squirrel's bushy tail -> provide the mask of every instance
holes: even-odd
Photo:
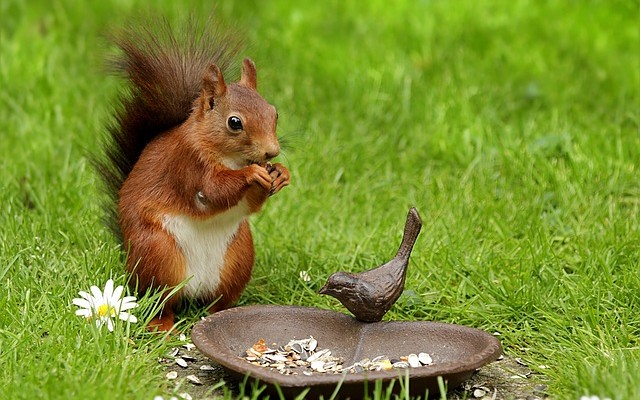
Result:
[[[234,64],[241,47],[238,33],[226,29],[222,29],[210,19],[205,22],[198,21],[192,17],[177,30],[173,30],[166,18],[142,21],[111,33],[110,38],[120,52],[109,61],[110,71],[123,77],[127,85],[120,95],[113,122],[109,125],[103,155],[97,163],[98,170],[104,182],[108,198],[106,206],[106,222],[110,229],[121,239],[117,213],[117,201],[120,188],[147,144],[160,134],[184,122],[190,113],[194,100],[200,95],[203,74],[211,64],[217,64],[225,75]]]

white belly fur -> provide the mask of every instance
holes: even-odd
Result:
[[[183,288],[185,295],[196,298],[212,293],[217,289],[220,283],[220,276],[224,263],[224,258],[228,247],[240,224],[249,213],[248,206],[244,200],[228,211],[205,220],[195,219],[185,215],[165,215],[163,219],[163,228],[173,235],[183,253],[186,263],[186,276],[189,280]]]

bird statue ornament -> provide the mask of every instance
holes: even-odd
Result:
[[[411,208],[408,213],[402,241],[395,257],[388,262],[373,269],[359,273],[337,272],[331,275],[324,286],[320,289],[319,293],[332,296],[339,300],[358,320],[365,322],[378,322],[397,300],[403,292],[409,258],[412,250],[422,226],[422,222],[416,208]]]

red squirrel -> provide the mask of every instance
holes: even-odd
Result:
[[[236,302],[250,279],[254,262],[254,245],[247,217],[259,211],[269,197],[290,183],[290,173],[282,164],[268,162],[281,152],[276,132],[278,115],[275,107],[258,94],[256,67],[250,59],[243,59],[240,80],[236,83],[227,83],[223,74],[238,51],[237,41],[228,33],[216,31],[209,36],[192,23],[185,35],[176,34],[166,22],[160,27],[127,28],[112,38],[121,53],[112,65],[128,82],[128,91],[122,95],[114,124],[110,125],[105,159],[100,168],[117,208],[111,208],[111,224],[121,236],[127,256],[126,267],[139,291],[174,288],[187,280],[183,288],[167,300],[161,312],[150,323],[151,328],[167,331],[173,327],[176,310],[184,298],[192,298],[209,304],[216,301],[208,311],[213,312],[229,307]]]

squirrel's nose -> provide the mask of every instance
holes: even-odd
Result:
[[[266,160],[270,160],[274,158],[279,155],[280,151],[280,150],[279,146],[274,146],[274,147],[265,152],[265,154],[264,155]]]

